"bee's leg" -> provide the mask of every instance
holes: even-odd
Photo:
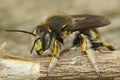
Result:
[[[99,73],[99,69],[97,65],[95,60],[94,51],[91,47],[91,43],[86,36],[87,35],[81,34],[79,35],[81,36],[83,41],[82,42],[81,47],[84,52],[85,50],[86,55],[87,54],[90,61],[96,72],[97,73]]]
[[[54,43],[52,56],[49,62],[48,69],[48,73],[51,72],[51,71],[55,65],[56,65],[58,61],[57,56],[59,56],[58,47],[58,41],[56,40],[55,39]]]
[[[92,44],[92,48],[97,49],[97,48],[105,46],[106,47],[110,50],[112,51],[116,50],[110,43],[102,42],[93,42]]]
[[[103,45],[104,46],[108,48],[108,49],[112,51],[116,50],[114,46],[113,46],[109,43],[104,42]]]
[[[101,35],[97,29],[92,29],[92,30],[96,35],[96,40],[102,40],[102,39]]]
[[[108,49],[112,51],[115,50],[116,50],[110,43],[102,42],[102,40],[101,35],[97,29],[90,29],[89,34],[90,34],[90,38],[92,38],[92,45],[94,45],[93,48],[95,47],[95,48],[99,50],[100,48],[100,47],[104,46],[108,48]],[[97,47],[98,48],[96,48],[96,47]]]

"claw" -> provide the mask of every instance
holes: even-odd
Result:
[[[98,73],[100,72],[100,71],[96,63],[94,55],[94,51],[90,50],[86,50],[86,52],[91,63],[93,67],[97,74]]]
[[[50,73],[51,71],[56,65],[58,61],[58,59],[57,58],[53,56],[50,61],[49,64],[47,72]]]

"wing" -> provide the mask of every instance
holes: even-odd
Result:
[[[86,28],[95,28],[102,27],[106,25],[110,24],[110,22],[106,17],[97,15],[69,15],[73,18],[73,22],[74,21],[72,26],[71,27],[71,31],[75,31]]]

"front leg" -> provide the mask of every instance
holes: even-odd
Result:
[[[87,54],[90,61],[96,72],[97,73],[99,73],[100,72],[98,66],[97,66],[94,54],[94,51],[91,47],[92,45],[86,35],[82,34],[80,34],[81,39],[82,37],[82,42],[81,47],[83,51]]]
[[[56,40],[55,39],[53,49],[52,56],[49,62],[48,69],[48,71],[46,72],[50,73],[51,71],[57,63],[58,61],[57,57],[59,56],[58,45],[58,41]]]

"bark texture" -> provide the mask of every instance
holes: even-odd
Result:
[[[91,65],[89,60],[85,54],[79,54],[78,56],[79,51],[75,51],[74,50],[67,52],[67,54],[65,54],[65,56],[59,58],[59,62],[57,66],[53,69],[53,71],[47,75],[47,68],[48,62],[50,58],[48,57],[43,57],[37,58],[33,60],[34,59],[27,59],[13,56],[4,54],[1,51],[0,65],[0,78],[3,79],[7,80],[8,79],[19,79],[17,80],[25,79],[29,80],[34,79],[39,79],[37,80],[46,79],[66,79],[103,79],[101,80],[111,79],[109,80],[117,79],[119,80],[120,78],[120,51],[116,51],[108,52],[108,51],[101,53],[96,52],[96,54],[95,55],[97,64],[100,70],[100,74],[96,74],[92,66]],[[68,52],[70,56],[68,58]],[[106,54],[103,54],[104,53]]]

